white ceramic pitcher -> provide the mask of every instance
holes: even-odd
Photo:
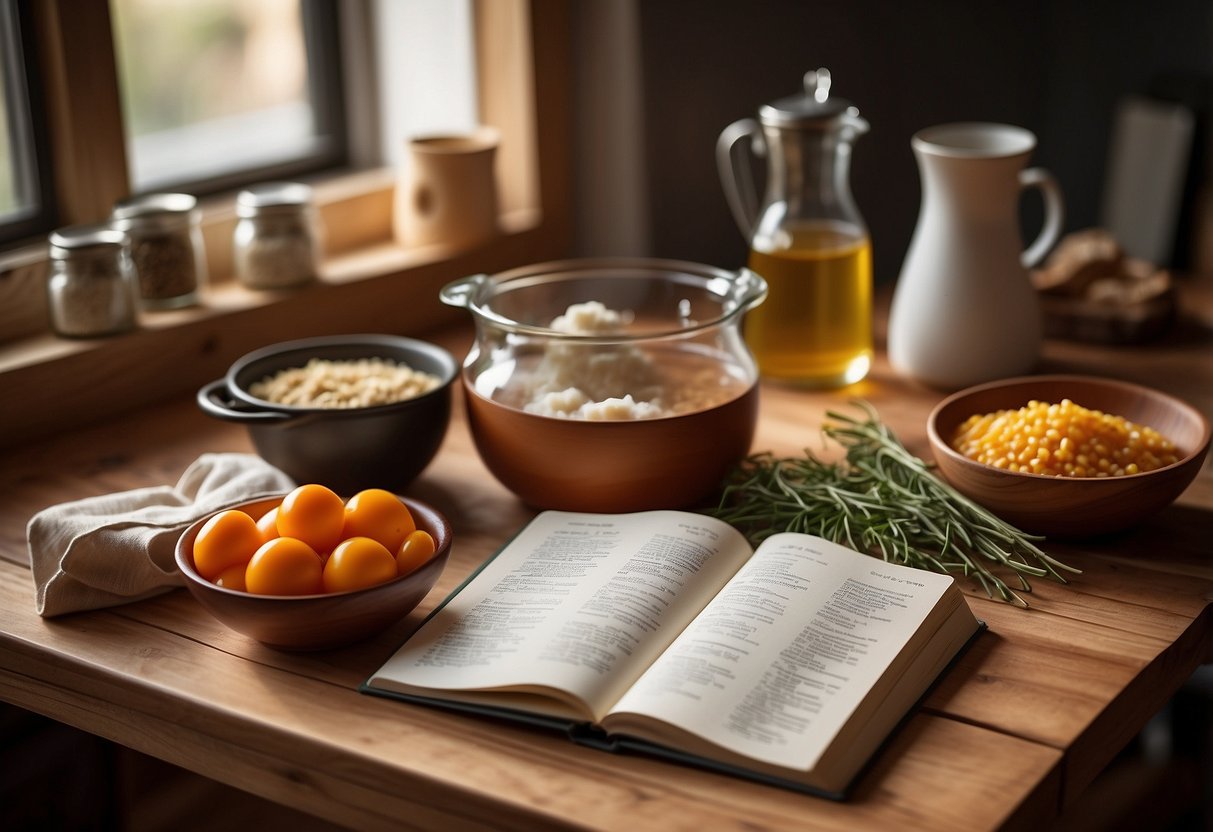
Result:
[[[920,213],[895,291],[889,320],[888,351],[890,362],[897,372],[935,387],[953,389],[1029,371],[1037,360],[1043,335],[1038,300],[1026,270],[1041,260],[1056,241],[1062,227],[1063,207],[1061,192],[1053,176],[1043,169],[1024,167],[1037,141],[1030,131],[1015,126],[987,123],[958,123],[927,128],[914,135],[911,142],[921,175],[922,197]],[[1038,237],[1027,250],[1022,250],[1018,207],[1021,190],[1038,186],[1044,198],[1045,219]]]

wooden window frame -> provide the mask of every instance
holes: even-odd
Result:
[[[396,174],[385,168],[311,179],[325,231],[326,255],[319,283],[291,292],[253,292],[231,280],[230,242],[235,220],[232,194],[202,202],[210,279],[199,307],[144,314],[137,332],[108,338],[69,341],[49,333],[45,303],[46,252],[43,242],[0,256],[0,338],[0,390],[7,405],[0,409],[0,449],[62,431],[156,401],[188,394],[223,372],[238,355],[273,342],[316,335],[368,331],[416,335],[466,321],[466,313],[440,304],[437,290],[456,277],[568,256],[571,243],[569,32],[568,10],[562,0],[473,0],[480,120],[502,132],[497,165],[501,235],[473,248],[403,248],[392,239],[391,218]],[[74,184],[57,192],[67,222],[101,222],[127,190],[126,170],[105,160],[124,157],[113,57],[74,47],[90,26],[107,25],[105,4],[54,0],[43,5],[44,58],[57,181]]]

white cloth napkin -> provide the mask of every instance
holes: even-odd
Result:
[[[173,559],[176,541],[187,526],[205,515],[242,501],[290,491],[296,485],[288,476],[253,454],[203,454],[184,472],[176,486],[156,486],[94,497],[48,507],[34,516],[27,526],[30,561],[35,583],[37,612],[46,617],[122,604],[146,598],[184,584]]]

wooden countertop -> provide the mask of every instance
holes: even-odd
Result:
[[[591,828],[834,829],[920,827],[963,830],[1031,826],[1054,817],[1079,794],[1200,664],[1213,660],[1213,560],[1213,466],[1209,463],[1176,505],[1117,539],[1047,547],[1084,572],[1067,586],[1037,579],[1026,611],[988,600],[978,587],[967,587],[971,606],[990,626],[875,759],[848,803],[834,803],[652,760],[598,753],[536,731],[364,696],[355,690],[435,604],[532,515],[487,473],[474,451],[460,407],[438,458],[409,493],[440,508],[453,522],[457,542],[440,584],[417,612],[381,636],[346,649],[312,655],[272,652],[216,623],[183,591],[120,607],[44,621],[36,614],[25,556],[25,524],[34,512],[53,503],[148,485],[171,484],[200,453],[252,450],[244,428],[208,419],[189,399],[179,399],[5,454],[0,480],[0,698],[268,798],[359,828]],[[1114,376],[1165,389],[1213,415],[1213,293],[1204,281],[1185,288],[1186,317],[1164,342],[1130,349],[1049,343],[1040,370]],[[912,385],[892,374],[882,357],[867,380],[843,391],[816,394],[765,385],[755,449],[790,455],[818,445],[823,412],[860,396],[871,402],[911,450],[926,457],[925,416],[943,394]],[[466,331],[441,337],[460,356],[470,341]]]

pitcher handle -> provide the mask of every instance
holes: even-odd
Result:
[[[733,216],[748,243],[752,238],[758,210],[757,195],[748,159],[740,166],[733,164],[733,146],[744,137],[750,137],[749,149],[756,156],[766,156],[766,150],[758,124],[752,119],[742,119],[728,126],[721,134],[717,141],[716,156],[718,171],[727,201]]]
[[[1038,187],[1044,200],[1044,224],[1036,239],[1021,255],[1021,262],[1024,268],[1031,268],[1039,264],[1056,242],[1061,232],[1064,216],[1064,203],[1060,188],[1053,175],[1043,168],[1029,168],[1020,172],[1019,181],[1021,188]]]

